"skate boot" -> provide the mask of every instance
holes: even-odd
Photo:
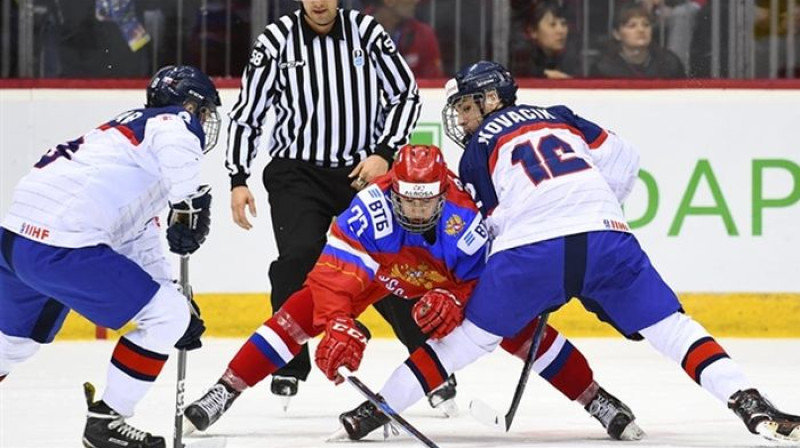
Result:
[[[241,393],[232,389],[222,382],[218,382],[206,392],[203,396],[186,407],[184,411],[184,416],[188,422],[197,430],[204,431],[221,417],[228,409]],[[187,432],[191,432],[190,428]]]
[[[271,393],[281,398],[284,412],[286,412],[291,398],[297,394],[298,390],[299,382],[297,378],[286,376],[273,375],[271,383]]]
[[[600,387],[597,393],[591,401],[584,409],[588,411],[590,415],[599,421],[607,431],[608,435],[615,440],[632,441],[641,439],[646,435],[635,422],[635,417],[630,409],[618,399]]]
[[[339,418],[347,438],[351,440],[360,440],[377,428],[384,426],[384,439],[389,436],[390,419],[378,409],[375,405],[368,401],[366,401],[353,410],[342,413]],[[341,430],[333,435],[330,440],[339,440],[343,439]]]
[[[94,386],[87,382],[83,384],[88,407],[87,420],[83,436],[83,446],[87,448],[166,448],[165,439],[137,429],[127,424],[122,416],[112,409],[103,401],[94,402]]]
[[[441,410],[446,417],[453,417],[457,415],[459,411],[455,400],[457,383],[454,375],[450,375],[444,383],[429,393],[427,397],[430,405],[432,408]]]
[[[786,414],[779,411],[764,397],[754,388],[735,392],[729,399],[728,406],[736,415],[740,417],[751,433],[760,435],[770,440],[800,442],[800,416]]]

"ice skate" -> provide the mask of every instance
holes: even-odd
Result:
[[[800,416],[782,413],[778,410],[756,389],[749,389],[735,392],[728,401],[728,406],[736,415],[740,417],[751,433],[760,435],[770,440],[781,441],[800,442]]]
[[[83,446],[87,448],[166,448],[165,439],[140,430],[128,425],[123,417],[112,409],[103,401],[94,402],[94,386],[88,382],[83,384],[88,407],[87,420],[83,436]]]
[[[455,401],[457,383],[454,375],[450,375],[444,383],[429,393],[427,397],[430,405],[432,408],[441,410],[446,417],[453,417],[458,415],[459,410],[456,402]]]
[[[601,387],[590,403],[585,406],[590,415],[599,421],[607,431],[608,435],[615,440],[633,441],[642,439],[645,435],[644,431],[636,424],[634,415],[630,409],[618,399],[606,391]]]
[[[204,431],[210,426],[218,420],[231,405],[240,393],[228,388],[225,384],[218,382],[206,392],[203,396],[186,407],[184,411],[184,416],[189,424],[186,432],[188,433],[195,429],[200,431]]]
[[[285,376],[273,375],[271,383],[271,393],[281,398],[283,411],[287,412],[291,398],[297,394],[298,390],[299,382],[297,378]]]
[[[329,437],[328,441],[353,440],[360,440],[379,427],[384,426],[384,438],[388,438],[390,427],[390,418],[377,409],[375,405],[367,400],[353,410],[342,413],[339,417],[342,427],[331,436]]]

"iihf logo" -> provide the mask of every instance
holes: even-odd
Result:
[[[364,52],[363,50],[359,48],[355,48],[352,52],[353,62],[356,67],[362,67],[364,64]]]

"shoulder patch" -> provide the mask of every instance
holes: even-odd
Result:
[[[470,224],[468,228],[459,240],[457,246],[461,251],[468,255],[473,255],[485,245],[488,240],[488,233],[480,215],[477,215]]]
[[[378,186],[373,184],[359,193],[360,199],[364,202],[371,219],[374,236],[375,240],[391,235],[393,231],[393,221],[390,208],[389,208],[382,190]]]

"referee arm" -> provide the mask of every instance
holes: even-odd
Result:
[[[270,56],[267,35],[262,34],[252,49],[251,56],[242,78],[242,84],[237,101],[229,114],[229,123],[225,165],[229,172],[231,183],[231,210],[233,221],[243,229],[248,230],[253,227],[245,213],[246,207],[253,218],[257,216],[255,200],[247,185],[247,179],[250,175],[250,167],[256,155],[262,132],[262,121],[272,104],[275,93],[273,87],[264,90],[264,86],[273,86],[278,69],[277,61]]]
[[[412,72],[398,51],[390,37],[379,24],[375,29],[376,36],[371,47],[370,56],[374,59],[380,87],[387,102],[387,110],[383,132],[377,141],[375,154],[358,164],[350,174],[351,178],[358,177],[368,182],[387,171],[391,164],[398,148],[409,141],[410,134],[414,128],[419,117],[421,107],[418,87]]]

